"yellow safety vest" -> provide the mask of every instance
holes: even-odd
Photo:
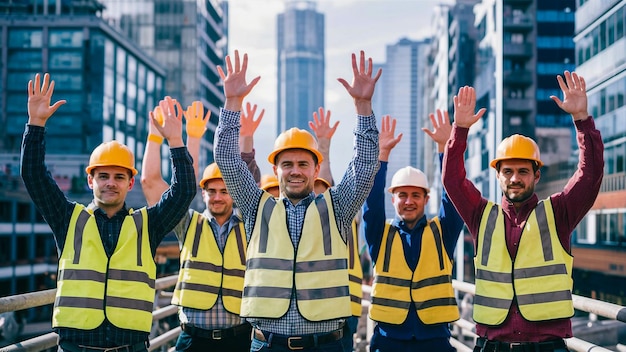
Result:
[[[242,222],[233,227],[227,238],[223,253],[220,250],[209,222],[201,213],[194,212],[191,219],[180,256],[181,265],[177,284],[173,294],[172,304],[197,309],[206,310],[210,309],[215,305],[218,295],[222,295],[223,305],[228,312],[235,314],[240,313],[242,291],[246,260],[245,255],[247,243]]]
[[[241,311],[242,317],[279,318],[286,314],[289,308],[293,289],[299,312],[308,321],[320,321],[347,317],[351,315],[347,262],[348,250],[336,224],[330,193],[326,191],[321,197],[317,197],[307,208],[299,241],[296,251],[291,240],[287,226],[286,211],[283,201],[275,199],[266,191],[261,198],[255,224],[248,247],[247,262]]]
[[[504,216],[500,206],[490,202],[486,206],[481,221],[475,258],[476,276],[476,294],[474,300],[473,319],[478,323],[495,326],[506,320],[514,295],[523,318],[530,321],[540,321],[571,317],[574,313],[571,293],[573,282],[571,278],[573,259],[565,250],[560,243],[557,233],[551,201],[546,199],[539,202],[526,221],[520,241],[516,259],[512,260],[507,249],[504,228]]]
[[[363,292],[362,285],[363,273],[359,255],[358,238],[358,232],[356,220],[353,220],[351,230],[352,228],[351,235],[348,239],[348,261],[349,287],[352,316],[360,317],[362,313],[362,304],[361,304]]]
[[[106,316],[110,322],[119,328],[149,332],[152,324],[152,314],[155,290],[156,265],[151,251],[148,232],[146,208],[129,212],[122,225],[116,247],[112,256],[108,258],[101,239],[94,215],[82,205],[77,204],[74,208],[69,226],[65,244],[59,260],[57,290],[53,315],[53,327],[63,327],[90,330],[100,326]]]
[[[452,263],[445,250],[441,233],[441,227],[437,217],[429,220],[423,231],[419,261],[414,272],[408,265],[405,257],[401,238],[395,226],[386,223],[377,260],[374,266],[374,282],[372,290],[372,303],[370,311],[370,318],[375,321],[393,324],[402,324],[408,316],[410,305],[414,304],[419,319],[425,324],[435,324],[451,322],[459,319],[459,313],[451,282]]]

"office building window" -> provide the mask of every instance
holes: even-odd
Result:
[[[42,68],[42,54],[41,50],[32,51],[12,50],[8,50],[8,60],[7,67],[10,69],[22,70],[35,71],[40,71]]]
[[[8,44],[9,48],[42,48],[42,30],[20,29],[9,29],[9,40]]]
[[[50,29],[49,34],[49,48],[82,48],[83,44],[83,34],[81,30],[71,29]]]
[[[74,52],[64,51],[60,52],[52,51],[51,49],[49,59],[49,69],[67,69],[80,70],[82,67],[82,62],[83,60],[81,51]]]

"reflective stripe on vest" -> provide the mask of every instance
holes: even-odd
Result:
[[[352,316],[360,317],[362,313],[362,304],[361,304],[363,292],[362,283],[363,273],[359,255],[358,238],[358,230],[356,220],[353,220],[351,228],[351,236],[348,237],[348,256],[349,287]]]
[[[147,229],[147,213],[145,208],[130,213],[123,222],[116,247],[112,256],[108,258],[104,249],[94,216],[83,206],[77,204],[74,209],[68,230],[66,242],[59,260],[59,271],[57,296],[55,300],[53,316],[53,326],[74,328],[88,330],[98,327],[104,320],[105,315],[115,326],[126,329],[149,332],[151,327],[154,296],[154,284],[156,273],[156,268],[150,247]]]
[[[556,229],[552,207],[550,200],[546,199],[539,202],[528,218],[524,227],[515,261],[512,261],[507,249],[504,233],[504,216],[499,206],[491,202],[487,204],[481,222],[475,261],[476,269],[476,295],[474,299],[474,321],[488,325],[500,325],[508,314],[514,294],[522,316],[528,321],[540,321],[571,317],[574,313],[571,295],[572,283],[571,277],[573,258],[561,246]]]
[[[402,241],[396,227],[386,223],[382,239],[382,244],[377,257],[382,259],[382,263],[377,262],[374,266],[374,282],[372,290],[372,305],[370,311],[370,318],[376,321],[394,324],[400,324],[404,322],[409,312],[410,305],[414,304],[419,319],[426,324],[435,324],[455,321],[460,318],[451,282],[452,262],[445,251],[438,218],[433,218],[424,229],[422,236],[422,244],[418,263],[415,270],[411,270],[405,259]]]
[[[192,216],[181,252],[181,267],[177,284],[172,299],[172,304],[196,309],[207,310],[213,308],[217,300],[218,295],[222,294],[222,300],[225,310],[236,315],[240,313],[242,291],[245,268],[245,251],[247,245],[242,223],[236,224],[228,235],[223,253],[220,251],[212,229],[206,218],[198,212],[194,212]]]
[[[254,229],[248,246],[247,267],[245,274],[241,316],[246,317],[279,318],[288,312],[293,289],[295,288],[295,297],[300,314],[309,321],[320,321],[351,316],[347,262],[348,249],[338,230],[332,205],[330,194],[327,190],[322,197],[317,197],[307,208],[302,229],[302,234],[297,245],[298,251],[296,253],[287,228],[286,211],[283,201],[275,199],[266,191],[261,198]]]

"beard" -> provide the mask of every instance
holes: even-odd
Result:
[[[507,186],[507,188],[504,192],[505,197],[512,203],[521,203],[525,201],[531,197],[534,193],[534,187],[530,187],[522,189],[517,189],[513,190],[516,192],[511,192],[511,191]]]

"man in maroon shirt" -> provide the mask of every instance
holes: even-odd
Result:
[[[598,194],[603,175],[603,145],[600,133],[595,127],[593,118],[588,115],[585,80],[575,73],[564,71],[564,77],[557,76],[558,83],[563,92],[563,100],[550,96],[560,108],[571,115],[575,125],[580,152],[577,170],[562,191],[540,201],[533,190],[540,178],[541,159],[538,147],[532,139],[518,135],[509,136],[502,141],[491,164],[494,169],[503,194],[501,206],[483,197],[477,188],[466,177],[464,158],[469,128],[486,112],[484,108],[475,113],[476,95],[473,87],[462,87],[454,98],[455,122],[444,156],[442,181],[450,198],[472,234],[475,243],[476,293],[474,300],[474,317],[479,338],[473,351],[567,351],[563,339],[572,336],[570,317],[573,316],[570,243],[571,233],[592,206]]]

